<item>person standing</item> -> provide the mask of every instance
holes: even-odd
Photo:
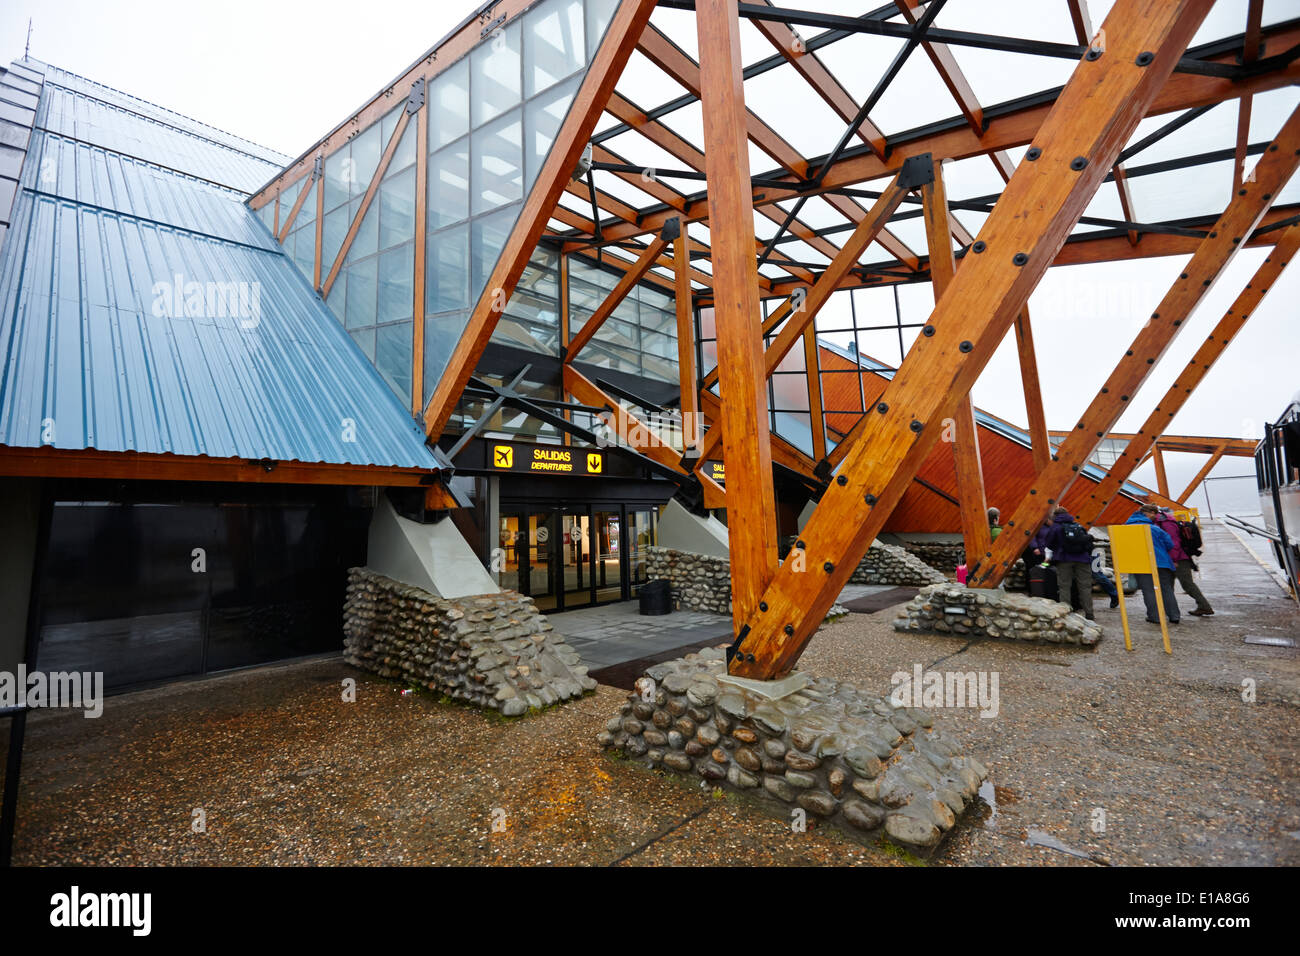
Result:
[[[1173,541],[1168,533],[1156,523],[1159,510],[1155,504],[1144,504],[1128,520],[1125,524],[1144,524],[1151,528],[1153,547],[1166,617],[1169,622],[1175,624],[1180,621],[1180,611],[1174,595],[1175,567],[1170,551],[1173,546]],[[1136,574],[1136,578],[1143,595],[1146,611],[1146,618],[1149,623],[1159,623],[1159,612],[1156,602],[1152,574]]]
[[[1051,526],[1045,538],[1045,546],[1051,553],[1051,560],[1057,571],[1060,592],[1065,600],[1070,601],[1072,588],[1077,586],[1080,605],[1087,620],[1094,620],[1093,598],[1092,551],[1094,544],[1086,529],[1077,523],[1067,509],[1058,506],[1054,512]]]
[[[990,540],[995,540],[1001,532],[1002,529],[999,523],[1000,519],[1000,511],[996,508],[989,508],[987,513],[990,532]]]
[[[1195,568],[1193,557],[1186,549],[1178,522],[1169,508],[1160,510],[1154,522],[1171,537],[1173,544],[1169,554],[1175,565],[1174,572],[1175,578],[1186,594],[1196,602],[1196,608],[1189,613],[1195,616],[1207,616],[1215,614],[1213,609],[1195,581],[1193,575]]]

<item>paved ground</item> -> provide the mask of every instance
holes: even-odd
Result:
[[[17,863],[244,864],[288,863],[645,864],[891,864],[899,861],[833,832],[797,833],[734,798],[719,798],[598,753],[593,737],[625,696],[613,688],[521,721],[507,722],[401,690],[332,659],[250,671],[113,698],[99,721],[46,711],[30,721],[16,852]],[[992,772],[991,802],[959,827],[934,862],[941,864],[1300,864],[1300,774],[1294,730],[1300,701],[1300,651],[1243,644],[1246,634],[1296,634],[1300,616],[1251,555],[1221,529],[1210,528],[1202,586],[1220,614],[1207,620],[1188,617],[1174,631],[1174,656],[1162,654],[1157,629],[1141,623],[1141,597],[1128,598],[1138,620],[1135,651],[1125,653],[1116,611],[1098,611],[1108,637],[1093,651],[896,634],[888,624],[895,612],[849,616],[823,628],[801,661],[803,668],[889,691],[889,674],[922,667],[999,673],[999,714],[988,720],[967,709],[937,714]],[[341,681],[356,678],[357,703],[341,701]],[[1256,702],[1242,701],[1242,681],[1255,681]],[[207,832],[193,833],[194,810],[204,811]],[[1105,812],[1105,832],[1094,832],[1097,809]]]
[[[732,624],[730,616],[698,611],[678,611],[662,616],[641,616],[636,600],[548,615],[548,620],[578,652],[593,670],[708,640],[730,641]]]

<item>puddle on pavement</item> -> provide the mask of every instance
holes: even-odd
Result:
[[[978,789],[978,801],[968,819],[971,824],[978,828],[997,828],[1000,811],[1020,801],[1019,795],[1011,788],[994,785],[991,781],[986,780]]]
[[[1042,847],[1052,849],[1075,857],[1104,865],[1109,865],[1107,861],[1087,851],[1079,850],[1069,846],[1045,831],[1031,828],[1027,830],[1026,843],[1032,847]]]

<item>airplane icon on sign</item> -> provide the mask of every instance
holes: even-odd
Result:
[[[493,461],[495,467],[504,468],[508,468],[512,467],[513,461],[513,447],[499,445],[494,447],[494,456]]]

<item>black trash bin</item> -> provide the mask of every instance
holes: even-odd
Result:
[[[672,612],[670,581],[661,579],[648,581],[641,586],[639,592],[639,614],[644,615],[664,615]]]

